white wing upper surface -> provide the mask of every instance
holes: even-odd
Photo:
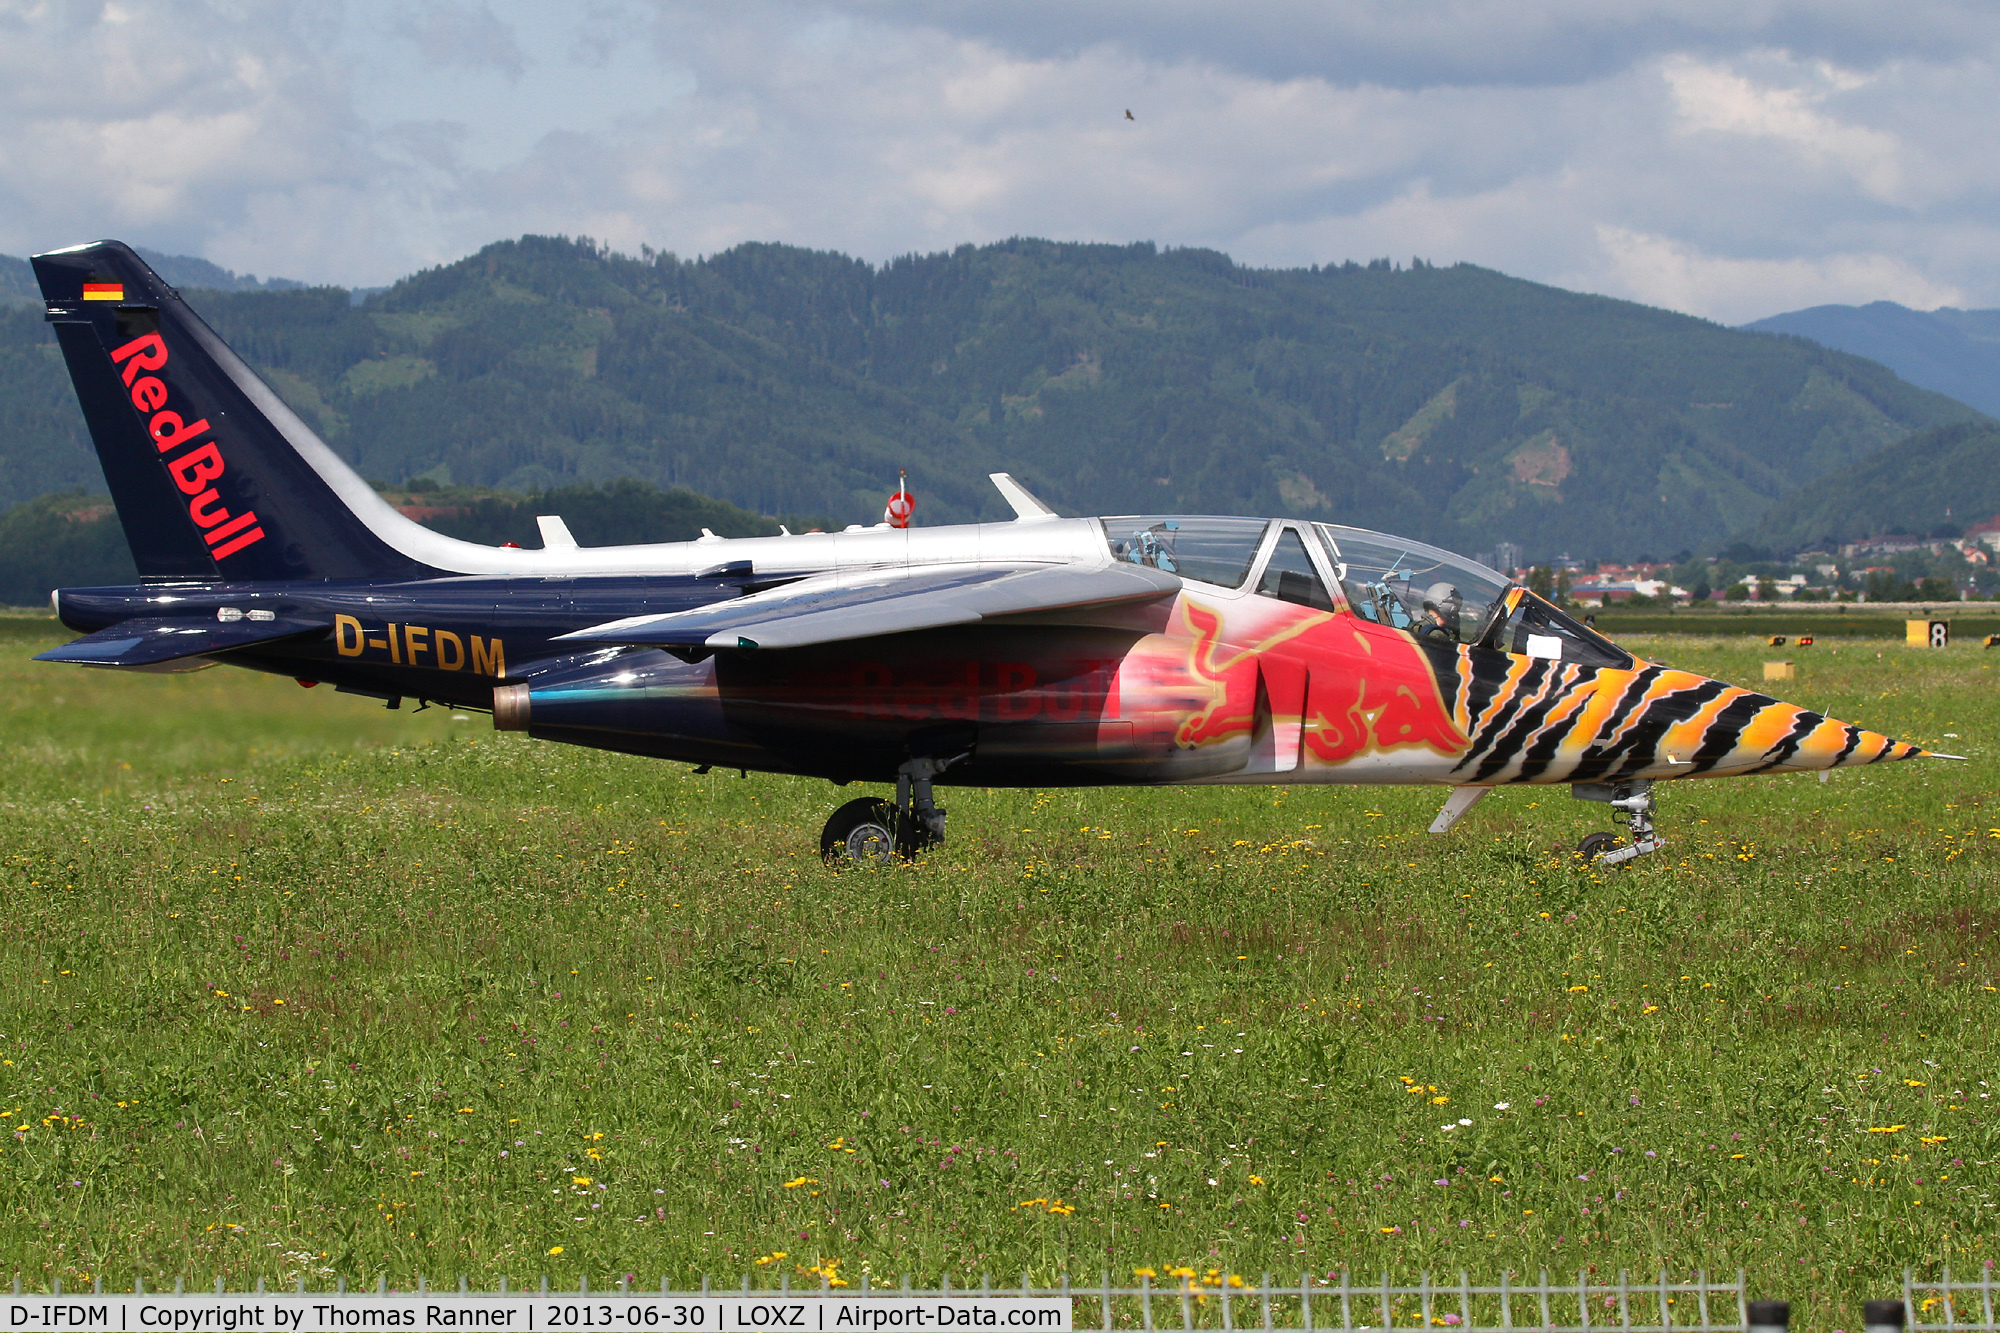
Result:
[[[1142,566],[994,566],[906,568],[808,578],[720,604],[687,611],[622,619],[561,636],[573,642],[742,649],[791,648],[975,623],[991,618],[1151,600],[1173,594],[1181,585],[1177,576]]]

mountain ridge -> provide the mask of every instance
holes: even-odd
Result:
[[[1747,330],[1806,337],[1821,345],[1878,361],[1912,384],[1951,396],[1990,415],[2000,416],[2000,310],[1943,308],[1920,312],[1887,300],[1860,305],[1824,305],[1788,312],[1740,326]]]
[[[758,243],[697,260],[617,254],[584,240],[528,236],[408,277],[358,304],[340,288],[199,294],[195,306],[363,475],[470,483],[526,492],[627,477],[691,489],[761,513],[814,512],[873,522],[900,468],[909,467],[923,523],[1007,516],[984,473],[1007,469],[1067,512],[1282,512],[1388,529],[1472,552],[1511,539],[1540,559],[1564,549],[1615,557],[1711,544],[1755,525],[1776,500],[1916,432],[1980,417],[1855,356],[1608,298],[1571,293],[1470,266],[1346,264],[1295,270],[1248,269],[1213,251],[1017,240],[871,265],[842,255]],[[98,482],[66,380],[36,311],[0,313],[0,451],[0,503]]]
[[[227,291],[283,291],[304,289],[308,284],[285,278],[275,277],[260,280],[253,274],[239,274],[200,257],[168,254],[141,247],[133,247],[153,269],[175,287]],[[0,306],[41,306],[41,297],[33,277],[32,267],[26,259],[0,255]]]
[[[1918,433],[1848,467],[1822,477],[1779,501],[1746,536],[1755,544],[1791,552],[1816,546],[1831,550],[1844,542],[1892,534],[1958,536],[1966,526],[2000,516],[2000,423],[1968,421]]]

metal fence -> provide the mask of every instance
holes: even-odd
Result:
[[[1781,1300],[1750,1300],[1743,1271],[1724,1281],[1699,1272],[1690,1280],[1672,1280],[1666,1272],[1634,1282],[1622,1271],[1614,1282],[1585,1272],[1553,1280],[1545,1269],[1533,1283],[1503,1274],[1497,1284],[1474,1284],[1464,1272],[1453,1282],[1424,1274],[1415,1284],[1356,1280],[1347,1272],[1289,1282],[1175,1268],[1139,1271],[1136,1285],[1114,1286],[1108,1273],[1093,1284],[1034,1285],[1025,1273],[1019,1284],[954,1285],[948,1275],[935,1287],[915,1288],[905,1276],[894,1286],[877,1285],[864,1273],[850,1286],[838,1275],[824,1275],[816,1286],[794,1287],[788,1277],[760,1285],[746,1274],[733,1286],[714,1286],[706,1276],[698,1290],[675,1290],[664,1278],[657,1289],[641,1288],[629,1276],[606,1288],[582,1279],[575,1288],[552,1287],[545,1275],[536,1287],[472,1288],[463,1276],[452,1286],[433,1286],[420,1276],[404,1287],[378,1275],[372,1291],[381,1296],[423,1294],[572,1296],[685,1299],[785,1296],[793,1300],[998,1297],[1059,1298],[1071,1301],[1073,1330],[1260,1330],[1269,1333],[1445,1327],[1479,1333],[1779,1333],[1789,1323],[1789,1306]],[[1996,1333],[1996,1279],[1991,1268],[1975,1279],[1954,1278],[1947,1267],[1934,1281],[1904,1270],[1901,1300],[1871,1301],[1840,1325],[1857,1333],[1942,1329]],[[301,1279],[271,1289],[259,1278],[253,1292],[362,1294],[343,1279],[312,1289]],[[220,1276],[205,1295],[249,1295],[250,1289],[229,1289]],[[100,1277],[91,1285],[92,1294],[108,1294]],[[47,1294],[66,1295],[59,1279]],[[12,1293],[25,1294],[18,1275]],[[188,1292],[177,1279],[174,1294]]]
[[[1977,1279],[1954,1279],[1947,1266],[1935,1282],[1917,1280],[1909,1269],[1904,1272],[1903,1305],[1910,1326],[1914,1328],[1959,1329],[1982,1333],[2000,1328],[1995,1319],[1996,1280],[1994,1270],[1988,1267]]]

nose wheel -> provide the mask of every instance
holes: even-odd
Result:
[[[1598,831],[1585,836],[1577,845],[1577,854],[1582,861],[1591,862],[1612,851],[1618,846],[1620,840],[1617,834],[1605,831]]]
[[[1653,824],[1654,803],[1649,779],[1636,779],[1617,783],[1572,783],[1572,795],[1578,799],[1601,802],[1611,805],[1613,822],[1626,825],[1632,840],[1623,846],[1619,834],[1604,831],[1592,832],[1579,842],[1576,853],[1583,862],[1607,866],[1620,865],[1657,850],[1666,843]]]

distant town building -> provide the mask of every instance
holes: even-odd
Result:
[[[1840,547],[1840,556],[1850,559],[1860,556],[1892,555],[1926,548],[1934,553],[1949,543],[1944,539],[1934,539],[1928,540],[1905,534],[1889,534],[1845,544]]]
[[[1665,596],[1684,604],[1692,598],[1689,590],[1669,584],[1665,579],[1623,576],[1615,566],[1600,566],[1596,573],[1584,574],[1573,583],[1571,591],[1572,599],[1584,605],[1601,607],[1629,601],[1636,595],[1655,601]]]

